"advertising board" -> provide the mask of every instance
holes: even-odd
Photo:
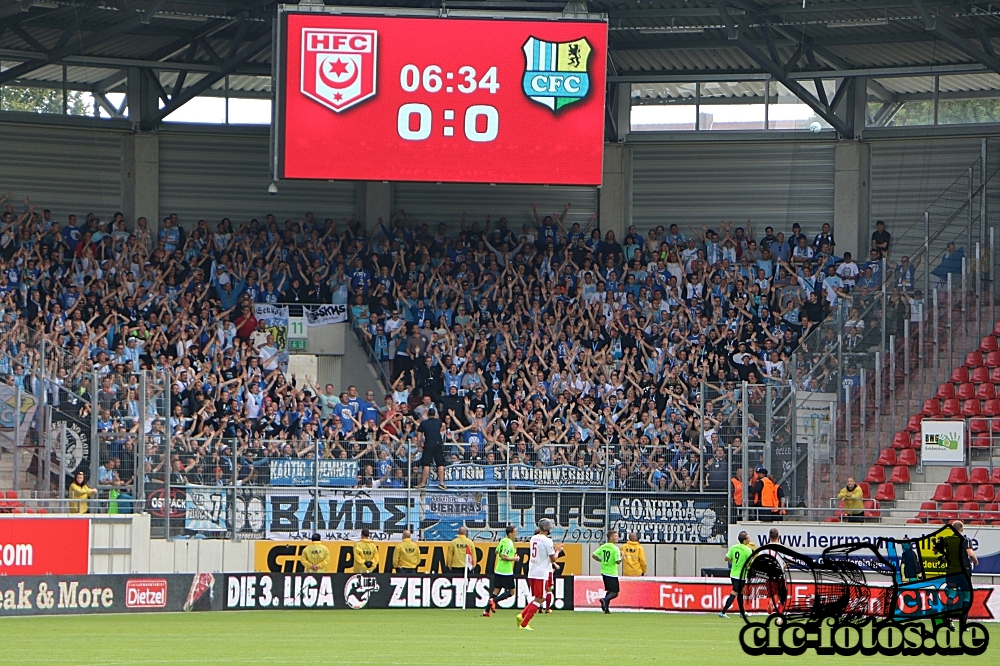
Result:
[[[0,577],[57,574],[83,575],[89,573],[90,553],[90,521],[85,518],[36,518],[16,516],[0,517]]]

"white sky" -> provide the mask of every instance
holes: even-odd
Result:
[[[226,99],[219,97],[197,97],[166,117],[165,122],[171,122],[222,124],[226,122]],[[271,124],[271,101],[264,99],[229,99],[229,124]],[[120,92],[106,95],[113,105],[120,105],[124,97]],[[83,97],[88,103],[92,103],[92,98],[89,93],[84,93]],[[101,117],[109,117],[105,110],[101,109]]]

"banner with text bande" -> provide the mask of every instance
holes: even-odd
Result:
[[[330,324],[346,322],[348,317],[346,304],[328,304],[313,308],[308,306],[303,306],[304,320],[307,327],[322,326]]]
[[[285,492],[274,488],[267,497],[265,524],[268,539],[292,540],[309,540],[313,533],[319,533],[325,541],[358,540],[363,529],[369,529],[373,541],[401,540],[402,530],[418,529],[421,522],[420,495],[416,493],[408,495],[406,490],[337,490],[319,489],[317,502],[311,489],[289,489]]]
[[[723,544],[726,538],[727,494],[695,494],[672,496],[666,498],[653,495],[611,494],[609,522],[611,528],[616,529],[623,540],[631,533],[636,533],[640,542],[668,544]]]
[[[908,525],[902,526],[878,524],[871,525],[848,523],[777,523],[744,522],[729,526],[729,544],[736,543],[738,532],[746,530],[755,544],[762,545],[768,541],[768,530],[772,527],[779,528],[781,544],[798,552],[816,558],[828,547],[850,543],[865,542],[874,544],[879,537],[891,537],[899,539],[911,539],[933,532],[939,525]],[[973,574],[987,574],[1000,575],[1000,527],[966,525],[965,534],[980,562],[974,569]]]

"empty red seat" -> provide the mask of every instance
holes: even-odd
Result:
[[[975,485],[986,484],[990,484],[990,470],[986,467],[972,467],[968,477],[968,482]]]
[[[953,499],[958,502],[965,502],[972,501],[974,497],[974,493],[973,486],[968,484],[963,484],[956,487]]]
[[[995,351],[999,348],[997,342],[997,338],[992,335],[981,338],[981,343],[979,347],[978,351],[984,352],[988,352]]]
[[[945,384],[940,384],[934,398],[941,400],[955,397],[955,385],[951,383],[943,383]]]
[[[36,513],[41,514],[47,514],[48,512],[48,510],[44,508],[41,508],[37,509]]]
[[[951,469],[945,483],[957,485],[968,483],[968,478],[966,470],[964,467],[956,467]]]
[[[833,515],[825,517],[823,522],[832,523],[841,522],[842,518],[846,515],[846,511],[844,509],[844,500],[839,501],[837,510],[835,511]]]
[[[991,522],[1000,521],[1000,504],[995,501],[986,505],[983,510],[983,519]]]
[[[881,517],[877,502],[873,500],[865,500],[864,503],[865,508],[864,513],[864,517],[878,520]]]
[[[954,397],[960,400],[967,400],[975,397],[976,389],[974,384],[970,383],[962,383],[956,388]]]
[[[989,484],[985,484],[978,487],[973,500],[983,503],[988,503],[993,501],[996,495],[994,486]]]
[[[943,405],[937,413],[927,412],[928,402],[938,402],[929,400],[925,402],[925,407],[923,413],[929,416],[934,416],[938,414],[945,416],[956,416],[960,414],[962,410],[962,405],[958,399],[950,399],[943,401]]]
[[[992,472],[990,479],[990,483],[996,485],[1000,485],[1000,467],[995,467]]]
[[[868,499],[871,497],[870,490],[870,485],[867,481],[863,481],[858,484],[862,490],[864,499]]]
[[[916,414],[909,417],[907,424],[906,431],[911,433],[915,433],[920,432],[922,428],[921,423],[921,418],[922,418],[920,414]]]
[[[937,502],[947,502],[952,500],[954,496],[953,487],[949,484],[939,484],[936,489],[931,499]]]
[[[975,436],[972,442],[971,446],[975,448],[989,448],[991,445],[991,438],[989,434],[984,433],[980,433]]]
[[[977,367],[983,365],[983,354],[977,351],[975,352],[971,352],[966,355],[965,360],[963,365],[966,367],[971,368]]]
[[[985,365],[990,368],[994,368],[1000,366],[1000,351],[992,351],[986,354]]]
[[[965,521],[971,521],[980,519],[980,503],[973,501],[963,502],[959,516],[959,519]]]
[[[885,468],[879,465],[876,465],[869,468],[865,481],[870,484],[880,484],[885,482]]]
[[[941,504],[938,514],[938,519],[945,521],[953,521],[958,519],[959,504],[956,502],[945,502]]]
[[[990,381],[990,370],[985,367],[981,366],[972,369],[971,373],[969,373],[969,381],[975,384],[981,384]]]
[[[896,432],[893,438],[892,445],[892,449],[905,449],[911,447],[911,436],[909,432],[904,431]]]
[[[887,482],[893,484],[898,483],[905,484],[910,482],[909,468],[905,466],[893,466],[891,474]]]
[[[996,335],[1000,336],[1000,322],[997,322],[993,330],[993,334]]]
[[[881,483],[873,499],[880,501],[895,501],[896,497],[894,484],[890,483]]]
[[[995,385],[992,383],[985,383],[977,385],[975,397],[981,400],[987,400],[996,398],[996,394]]]
[[[988,381],[995,383],[1000,383],[1000,368],[994,368],[989,372],[989,376]]]
[[[953,383],[960,383],[969,381],[969,377],[970,377],[968,369],[964,366],[960,366],[952,371],[949,381]]]
[[[905,449],[900,451],[897,457],[896,465],[903,465],[909,467],[918,465],[916,449],[909,448],[911,449]]]
[[[986,400],[983,406],[982,415],[989,417],[996,417],[1000,416],[1000,399],[993,399],[989,400]]]
[[[921,505],[920,510],[916,516],[918,519],[925,520],[937,517],[937,503],[932,501],[924,501]]]
[[[984,433],[989,431],[989,424],[988,420],[981,418],[971,418],[969,426],[970,430],[973,434],[980,433]]]
[[[962,415],[967,417],[978,416],[981,412],[981,402],[977,399],[972,399],[970,400],[965,400],[962,404],[962,409],[961,411]]]
[[[890,448],[886,449],[882,449],[876,462],[877,465],[891,466],[896,464],[896,453],[894,449]]]

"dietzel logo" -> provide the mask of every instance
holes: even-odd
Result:
[[[523,93],[530,99],[549,108],[554,112],[586,98],[590,89],[590,79],[588,71],[589,58],[593,49],[586,37],[570,42],[548,42],[530,36],[523,46],[526,63],[522,84]]]
[[[303,28],[302,33],[301,70],[300,89],[302,93],[337,113],[344,111],[375,95],[376,89],[377,31],[370,30],[323,29]]]
[[[165,579],[141,579],[139,580],[129,580],[126,585],[126,608],[166,608],[168,584]]]
[[[345,585],[344,594],[345,603],[352,609],[360,609],[366,606],[372,592],[377,592],[379,588],[376,577],[370,576],[366,576],[358,574],[351,577]]]

